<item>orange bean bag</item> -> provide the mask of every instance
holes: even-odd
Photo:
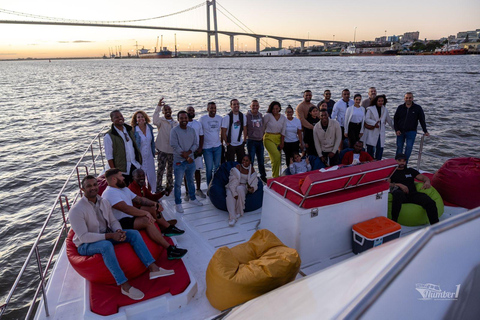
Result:
[[[71,228],[66,240],[66,251],[69,261],[74,269],[83,277],[90,281],[95,283],[112,284],[116,284],[115,280],[111,273],[106,266],[100,253],[92,256],[83,256],[79,254],[76,246],[73,242],[74,231]],[[132,246],[129,243],[115,244],[115,253],[121,268],[124,272],[128,280],[133,279],[139,276],[147,269],[136,254]],[[145,231],[141,230],[140,233],[155,261],[164,249],[149,238]]]
[[[221,247],[214,254],[208,266],[206,273],[206,295],[212,306],[219,310],[223,310],[238,305],[272,290],[294,280],[300,268],[301,260],[296,250],[287,247],[270,231],[264,229],[256,231],[249,241],[231,248]]]

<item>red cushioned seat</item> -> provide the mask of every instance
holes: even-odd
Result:
[[[175,271],[175,274],[171,276],[158,278],[153,280],[149,280],[149,272],[145,272],[138,277],[128,281],[132,286],[142,291],[146,296],[140,301],[146,300],[168,293],[175,295],[182,293],[190,284],[190,279],[188,273],[182,260],[168,260],[166,250],[163,250],[156,261],[156,264],[166,269],[171,269]],[[130,305],[138,302],[131,299],[121,293],[120,286],[110,284],[90,283],[90,301],[91,311],[100,315],[105,316],[111,315],[117,313],[120,307]],[[169,238],[165,238],[169,243],[173,245],[173,241]]]
[[[70,230],[66,240],[66,248],[67,256],[73,268],[83,277],[92,282],[97,283],[111,284],[116,285],[115,279],[114,278],[106,266],[100,253],[92,256],[83,256],[79,254],[76,246],[73,242],[74,231]],[[134,251],[132,246],[128,243],[124,243],[115,245],[115,252],[121,268],[124,272],[127,279],[133,279],[145,272],[146,268]],[[157,259],[162,251],[166,251],[149,238],[145,231],[141,230],[140,233],[154,259]]]
[[[271,189],[298,205],[306,209],[311,208],[335,204],[363,197],[387,190],[389,185],[386,179],[393,173],[396,168],[396,161],[392,159],[387,159],[350,167],[340,168],[342,169],[326,172],[311,172],[269,179],[268,183]],[[308,198],[304,198],[308,192]],[[299,183],[304,179],[303,183]],[[317,183],[323,181],[325,183]]]

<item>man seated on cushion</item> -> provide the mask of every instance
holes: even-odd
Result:
[[[73,241],[77,247],[79,255],[88,256],[100,253],[106,266],[112,274],[116,282],[121,288],[121,293],[135,300],[139,300],[143,299],[144,295],[141,291],[131,286],[120,267],[114,251],[113,245],[118,243],[127,242],[131,244],[137,255],[150,272],[150,279],[154,279],[159,277],[173,275],[174,271],[160,268],[154,263],[155,261],[137,230],[123,229],[120,224],[114,216],[109,202],[98,195],[98,186],[96,178],[88,174],[82,181],[81,188],[85,195],[73,206],[69,212],[69,219],[75,234]]]
[[[342,164],[347,165],[365,163],[363,162],[373,161],[373,158],[366,152],[362,150],[363,148],[363,142],[359,140],[353,146],[354,150],[346,152],[342,160]]]
[[[151,192],[149,186],[147,186],[145,177],[145,173],[143,169],[135,169],[132,173],[133,182],[129,184],[128,188],[135,194],[139,197],[143,197],[149,200],[156,202],[167,192],[163,191],[153,194]],[[174,227],[178,220],[174,219],[172,220],[168,220],[168,228],[162,228],[162,224],[159,225],[166,236],[172,236],[179,235],[184,233],[184,231]],[[156,212],[156,207],[150,206],[143,206],[138,203],[132,203],[138,209],[140,209],[154,213]],[[159,205],[159,209],[163,206]],[[167,233],[164,232],[167,231]]]
[[[184,232],[171,225],[169,225],[161,215],[163,208],[158,203],[136,195],[126,187],[123,176],[118,169],[114,168],[106,171],[105,175],[108,183],[108,186],[102,196],[109,201],[113,209],[113,214],[120,223],[123,228],[140,230],[144,229],[150,238],[155,242],[167,250],[167,255],[168,259],[179,259],[187,253],[187,250],[172,246],[165,240],[160,232],[155,225],[156,221],[160,226],[165,228],[165,234],[177,235]],[[149,207],[149,211],[138,209],[133,205],[134,202],[142,206]]]
[[[427,189],[431,187],[431,184],[429,178],[421,174],[416,170],[411,168],[407,168],[406,163],[407,158],[405,154],[398,154],[395,158],[398,164],[398,168],[394,173],[389,180],[393,200],[392,201],[392,209],[391,213],[393,221],[397,221],[403,203],[413,203],[422,206],[426,211],[430,224],[432,225],[439,222],[437,209],[435,201],[431,199],[428,195],[416,191],[414,180],[416,179],[424,183],[422,189]]]

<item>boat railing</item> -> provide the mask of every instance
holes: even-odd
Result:
[[[27,268],[31,268],[30,261],[35,255],[38,275],[38,285],[29,306],[25,319],[29,319],[34,311],[39,294],[42,294],[43,301],[46,315],[49,316],[49,312],[48,303],[46,295],[46,282],[50,273],[50,268],[58,252],[58,246],[67,235],[68,227],[68,220],[66,214],[70,208],[70,205],[75,203],[82,193],[79,187],[81,186],[81,172],[85,171],[85,175],[92,174],[98,175],[100,168],[105,168],[105,161],[103,153],[102,139],[105,128],[104,126],[91,141],[70,173],[62,187],[58,193],[42,227],[36,238],[28,255],[9,292],[6,298],[0,306],[0,318],[3,316],[8,307],[23,276],[25,276]],[[43,266],[39,246],[50,241],[47,237],[46,233],[47,227],[51,227],[54,223],[58,223],[58,218],[53,214],[61,210],[61,227],[57,235],[48,259]],[[73,192],[70,202],[67,192]],[[73,179],[76,175],[76,181]]]

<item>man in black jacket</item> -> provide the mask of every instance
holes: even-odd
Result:
[[[422,107],[413,102],[413,95],[411,92],[407,92],[404,97],[405,104],[399,105],[394,116],[394,126],[397,137],[397,146],[396,155],[403,153],[405,153],[407,162],[411,154],[417,131],[418,123],[419,121],[426,136],[429,136],[426,126],[424,113]],[[405,152],[402,151],[406,140]]]

